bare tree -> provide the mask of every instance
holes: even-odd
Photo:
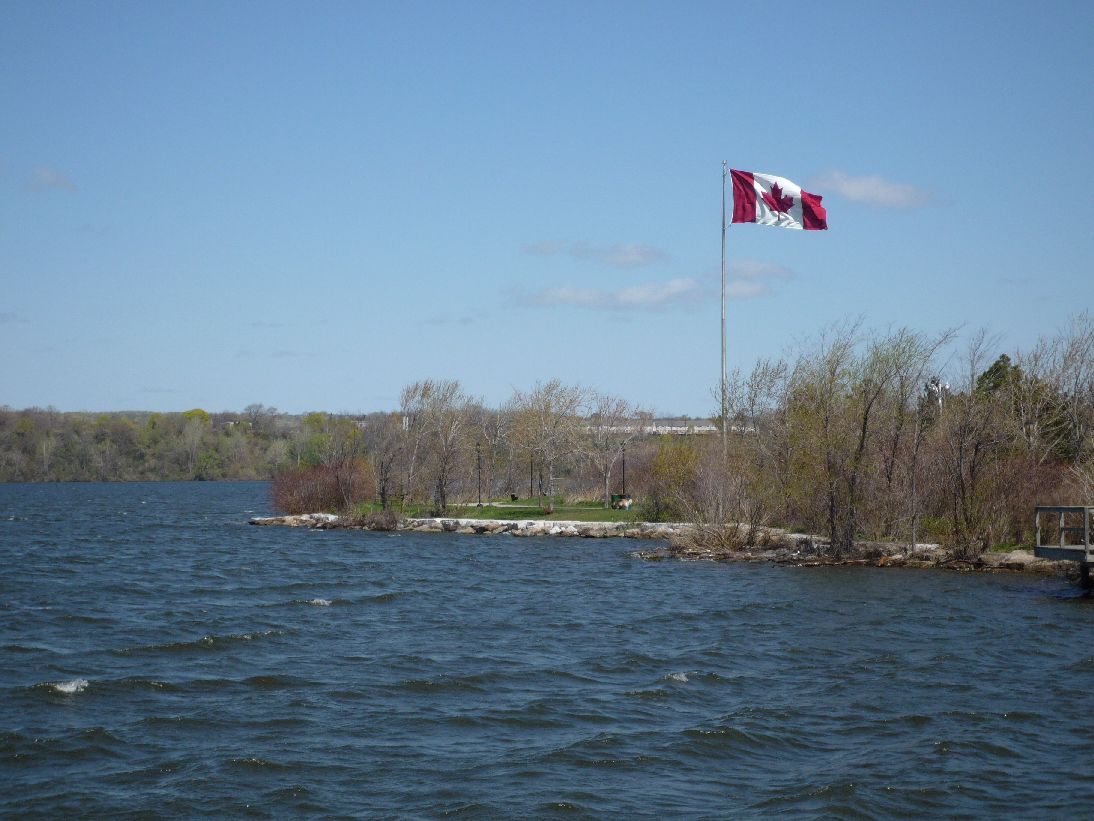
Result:
[[[363,481],[365,475],[370,472],[368,463],[364,460],[365,441],[361,430],[352,419],[342,417],[328,419],[328,442],[323,464],[331,469],[345,509],[351,508],[356,502],[361,501],[360,494],[371,487],[371,481]]]
[[[822,335],[818,351],[799,357],[786,382],[784,418],[789,496],[808,520],[821,514],[816,485],[823,487],[823,514],[835,553],[848,551],[857,537],[867,529],[888,533],[893,527],[896,484],[913,399],[928,362],[947,336],[932,341],[904,329],[861,339],[857,324],[836,326]],[[887,511],[876,522],[875,505],[865,502],[878,499],[886,501]]]
[[[204,419],[195,417],[187,419],[183,428],[181,442],[186,461],[187,473],[192,479],[195,474],[198,454],[201,448],[202,442],[209,425]]]
[[[979,331],[970,342],[966,354],[962,389],[944,404],[940,431],[945,455],[953,532],[960,555],[974,556],[990,542],[990,494],[986,492],[987,467],[1005,438],[1002,428],[1000,394],[978,385],[978,377],[983,372],[989,349],[995,342],[983,331]]]
[[[1057,378],[1058,387],[1064,398],[1064,413],[1068,424],[1071,456],[1073,465],[1080,465],[1086,456],[1086,452],[1094,427],[1094,319],[1088,309],[1072,318],[1060,342],[1059,371]]]
[[[388,508],[398,461],[402,456],[405,443],[399,413],[383,414],[370,421],[365,430],[365,438],[376,476],[378,493],[382,510]]]
[[[590,412],[586,418],[587,433],[584,443],[584,455],[596,471],[602,487],[604,507],[609,507],[611,502],[611,477],[615,466],[628,444],[640,436],[652,415],[624,399],[595,391],[590,391],[588,401]]]
[[[468,410],[470,417],[468,435],[470,447],[473,438],[477,457],[481,464],[483,485],[485,486],[488,498],[496,494],[497,486],[496,471],[500,461],[509,454],[510,426],[504,412],[486,407],[482,400],[478,399],[470,403]],[[511,471],[508,478],[511,489]]]
[[[48,479],[54,455],[61,441],[61,437],[53,432],[48,432],[40,441],[39,446],[39,450],[41,458],[42,474],[43,478]]]
[[[588,392],[581,387],[564,385],[558,379],[545,383],[538,383],[527,393],[516,391],[513,398],[513,404],[516,410],[514,422],[514,435],[525,451],[538,461],[547,472],[546,485],[541,484],[540,490],[541,496],[554,496],[554,481],[559,463],[574,454],[579,446],[581,431],[581,411]]]
[[[785,506],[791,461],[787,451],[788,443],[789,406],[787,401],[788,367],[784,359],[760,360],[745,379],[735,370],[727,381],[726,402],[730,425],[729,432],[734,444],[732,461],[722,470],[727,496],[726,521],[746,523],[745,539],[751,541],[777,512],[781,514]]]
[[[426,427],[425,406],[428,398],[434,390],[434,384],[430,379],[413,383],[403,388],[400,399],[401,426],[403,433],[403,450],[405,454],[405,470],[403,487],[401,496],[404,504],[412,497],[415,491],[416,473],[423,441],[427,435]]]
[[[799,505],[815,505],[821,502],[815,491],[816,486],[823,488],[823,509],[833,549],[841,550],[854,521],[848,521],[844,487],[856,433],[855,415],[846,399],[856,394],[853,375],[857,325],[835,327],[821,336],[818,353],[808,356],[801,354],[791,371],[787,387],[788,455],[793,465],[793,492]],[[810,511],[810,519],[821,511]]]
[[[932,417],[927,411],[931,408],[922,402],[923,387],[933,370],[933,363],[938,351],[953,339],[955,333],[948,329],[932,339],[902,328],[882,341],[889,369],[888,390],[883,403],[881,471],[883,483],[882,496],[884,516],[880,535],[894,536],[898,512],[905,507],[910,527],[912,544],[916,543],[917,499],[917,470],[925,427]]]
[[[434,383],[424,397],[425,428],[429,438],[434,478],[434,497],[438,512],[442,514],[446,512],[450,486],[459,458],[462,454],[469,420],[469,398],[461,391],[459,381],[441,380]]]

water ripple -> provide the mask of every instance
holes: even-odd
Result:
[[[632,543],[252,528],[246,517],[267,513],[264,484],[0,486],[0,510],[20,519],[0,530],[0,777],[0,816],[191,817],[676,817],[1055,817],[1088,815],[1094,804],[1094,777],[1059,765],[1088,757],[1093,740],[1094,655],[1077,639],[1094,631],[1094,608],[1062,580],[934,572],[638,561]]]

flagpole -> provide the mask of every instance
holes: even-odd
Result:
[[[728,431],[727,408],[727,378],[726,303],[727,274],[726,257],[726,186],[727,164],[723,159],[722,168],[722,212],[721,235],[721,335],[721,416],[723,447],[724,455],[728,456]]]

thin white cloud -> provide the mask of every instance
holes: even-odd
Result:
[[[608,246],[599,246],[584,242],[569,243],[557,241],[545,241],[521,245],[521,251],[527,254],[546,257],[560,255],[566,255],[580,261],[597,263],[616,268],[631,268],[649,265],[668,260],[668,254],[661,250],[644,244],[619,244]]]
[[[424,324],[436,326],[449,326],[453,325],[466,326],[473,325],[476,321],[476,317],[470,313],[466,313],[462,315],[453,315],[437,314],[429,316],[422,320]]]
[[[625,287],[614,291],[566,286],[543,289],[534,295],[537,303],[553,305],[573,305],[587,307],[638,308],[661,307],[695,298],[701,289],[694,278],[677,278],[661,283],[651,283]]]
[[[621,304],[641,306],[650,305],[657,305],[694,297],[699,289],[698,283],[692,278],[676,278],[665,282],[625,287],[616,292],[616,297]]]
[[[542,241],[544,242],[528,243],[521,245],[521,252],[536,256],[552,256],[564,252],[568,246],[564,243],[556,241]]]
[[[294,350],[284,350],[276,350],[268,353],[268,357],[274,359],[287,359],[310,358],[315,357],[316,353]]]
[[[685,277],[665,281],[628,286],[612,290],[569,286],[550,287],[533,292],[515,292],[514,299],[523,305],[567,306],[620,311],[641,310],[662,310],[706,300],[717,300],[719,292],[716,287],[704,287],[695,278]],[[764,281],[736,279],[727,283],[727,297],[735,300],[759,297],[770,293],[770,286]]]
[[[851,176],[839,171],[831,171],[811,181],[818,194],[823,195],[833,192],[851,201],[884,208],[912,208],[927,204],[933,197],[932,192],[909,184],[893,182],[877,175],[863,176]]]
[[[282,349],[270,351],[257,351],[247,348],[237,349],[235,354],[236,358],[242,359],[247,358],[262,357],[280,360],[286,360],[308,358],[313,358],[318,355],[312,352],[287,349]]]
[[[32,191],[41,191],[58,189],[76,192],[78,188],[66,173],[47,167],[34,168],[29,185]]]
[[[612,267],[627,268],[647,265],[667,260],[667,254],[660,250],[647,245],[637,244],[616,245],[605,247],[598,247],[583,243],[576,243],[571,250],[571,254],[578,259],[602,263]]]
[[[734,299],[748,299],[767,295],[771,293],[770,287],[767,283],[750,280],[734,280],[727,283],[727,298]]]
[[[775,263],[751,260],[739,260],[730,262],[728,268],[729,274],[735,278],[751,280],[764,279],[791,279],[795,273],[789,268]]]

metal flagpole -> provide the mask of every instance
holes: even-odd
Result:
[[[721,261],[721,413],[723,448],[724,455],[728,455],[727,384],[726,301],[727,276],[726,255],[726,187],[727,163],[723,159],[722,170],[722,188]]]

